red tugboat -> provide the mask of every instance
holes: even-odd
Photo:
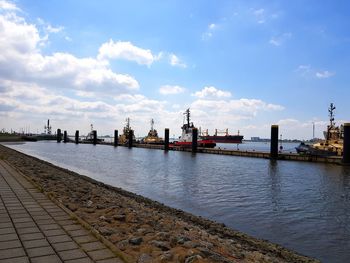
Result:
[[[192,145],[192,137],[193,129],[195,128],[192,122],[190,122],[190,111],[188,108],[183,115],[186,115],[186,123],[183,124],[182,129],[182,134],[178,141],[174,141],[173,146],[182,147],[191,147]],[[204,139],[204,140],[199,138],[197,142],[198,147],[213,148],[217,145],[216,144],[213,140]]]

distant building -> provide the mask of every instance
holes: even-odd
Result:
[[[260,141],[260,137],[251,137],[251,141]]]

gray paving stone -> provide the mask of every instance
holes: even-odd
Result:
[[[36,227],[31,227],[27,228],[23,228],[17,229],[18,234],[22,235],[23,234],[39,233],[40,233],[40,230]]]
[[[90,233],[90,232],[84,229],[80,229],[78,230],[72,230],[68,231],[69,233],[72,237],[76,237],[80,236],[89,235]]]
[[[61,242],[65,242],[72,241],[72,239],[67,235],[61,235],[57,236],[47,237],[47,238],[51,244],[59,243]]]
[[[73,238],[77,243],[81,244],[91,242],[97,241],[97,239],[91,235],[85,235],[87,236],[83,236],[73,237]]]
[[[0,242],[0,250],[4,249],[17,248],[22,246],[21,242],[18,240],[14,240],[12,241],[4,241]]]
[[[6,234],[0,235],[0,241],[5,241],[18,240],[18,237],[16,233],[12,233],[10,234]]]
[[[31,248],[26,250],[27,253],[30,258],[42,256],[53,255],[55,254],[54,250],[49,246],[45,246],[47,247],[43,247]]]
[[[55,224],[48,224],[46,225],[41,225],[39,226],[41,230],[48,230],[61,229],[61,227],[59,225]]]
[[[13,219],[13,222],[16,223],[22,223],[29,222],[33,222],[33,220],[29,217],[25,217],[27,218],[19,218]]]
[[[50,245],[48,241],[45,239],[40,239],[38,240],[24,241],[23,244],[26,249],[33,248],[49,246]]]
[[[32,240],[43,239],[44,237],[42,233],[30,233],[28,234],[21,234],[20,237],[21,240],[24,241]]]
[[[78,224],[72,224],[70,225],[63,226],[63,227],[66,231],[73,230],[79,230],[84,228],[80,225]]]
[[[62,262],[58,256],[56,255],[48,255],[50,256],[45,256],[33,258],[31,260],[32,263],[60,263]]]
[[[92,263],[95,262],[90,259],[91,258],[86,257],[84,258],[76,259],[65,261],[65,263]]]
[[[1,239],[1,235],[4,234],[9,234],[14,233],[16,232],[14,228],[12,227],[8,227],[10,228],[4,228],[0,229],[0,241]]]
[[[87,252],[88,254],[92,259],[97,261],[98,260],[107,259],[115,257],[115,255],[108,249],[100,249],[102,250],[91,251]]]
[[[93,242],[81,244],[81,248],[82,247],[84,251],[91,251],[105,249],[106,247],[101,242],[97,241],[95,242]]]
[[[31,227],[35,227],[37,225],[33,222],[24,222],[26,223],[21,222],[20,223],[16,223],[14,224],[16,229],[25,228]]]
[[[75,249],[73,250],[69,250],[58,252],[59,256],[65,261],[68,260],[77,259],[87,257],[87,254],[85,253],[80,249]]]
[[[6,223],[0,223],[0,229],[5,228],[11,227],[12,226],[12,222],[8,222]]]
[[[117,258],[113,258],[109,259],[101,260],[97,261],[97,263],[123,263],[123,261],[121,259]]]
[[[30,262],[28,258],[29,257],[18,257],[14,258],[1,260],[1,263],[28,263]]]
[[[69,241],[67,242],[56,243],[52,244],[52,245],[56,251],[60,252],[61,251],[69,250],[79,248],[79,246],[73,241]]]
[[[21,246],[20,248],[15,248],[0,250],[0,260],[5,259],[16,257],[26,256],[24,255],[26,255],[24,250]]]
[[[61,229],[55,229],[51,230],[45,230],[43,231],[45,235],[46,236],[50,237],[51,236],[66,235],[66,232]]]

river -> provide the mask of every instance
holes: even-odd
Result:
[[[205,154],[192,154],[188,152],[170,151],[166,153],[160,150],[106,146],[98,145],[46,142],[41,141],[7,145],[12,148],[111,185],[116,186],[161,202],[169,206],[177,208],[224,223],[228,226],[256,237],[266,239],[294,250],[302,254],[317,258],[325,262],[348,262],[350,255],[350,167],[316,163],[285,161],[272,161],[265,159]],[[262,143],[254,146],[255,150],[268,150],[269,144]],[[243,144],[238,147],[244,149],[253,145]],[[294,145],[284,146],[284,149],[293,149]]]

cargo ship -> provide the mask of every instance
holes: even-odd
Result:
[[[182,135],[180,136],[178,141],[174,141],[171,145],[177,147],[191,147],[192,145],[193,133],[193,129],[195,129],[194,123],[190,122],[190,111],[191,110],[187,109],[184,114],[185,115],[186,123],[184,120],[184,123],[182,127]],[[213,140],[209,139],[204,139],[200,137],[197,134],[198,138],[197,143],[198,147],[213,148],[217,145],[216,144]]]
[[[213,135],[209,135],[207,129],[206,131],[202,133],[200,137],[204,140],[212,140],[216,143],[231,143],[238,144],[242,143],[243,137],[245,136],[240,135],[238,130],[238,134],[236,135],[229,135],[228,130],[227,128],[224,132],[219,132],[216,128],[215,130],[215,134]],[[219,135],[219,134],[223,134],[224,135]]]

